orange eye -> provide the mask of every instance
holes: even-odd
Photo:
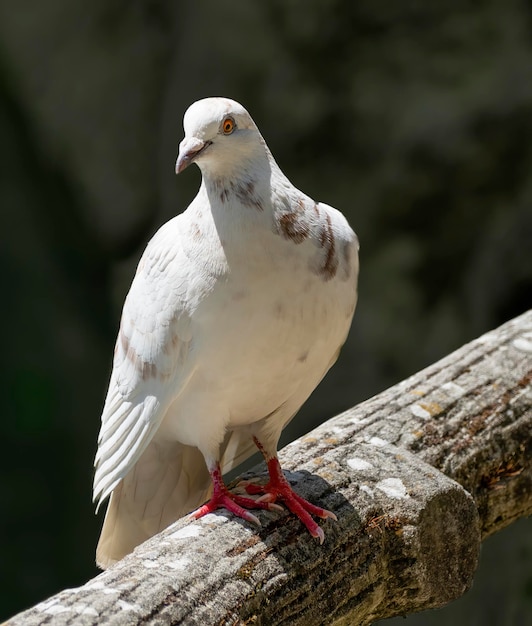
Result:
[[[232,133],[235,127],[235,123],[233,119],[230,117],[228,117],[223,120],[222,127],[223,133],[227,135]]]

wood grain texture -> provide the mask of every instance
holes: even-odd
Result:
[[[288,514],[258,512],[262,525],[259,530],[222,512],[193,522],[182,519],[135,550],[133,554],[80,588],[64,591],[8,621],[9,626],[47,624],[260,624],[264,625],[369,624],[378,619],[443,605],[464,593],[473,581],[481,540],[532,511],[532,391],[532,311],[527,312],[386,391],[327,422],[283,450],[280,457],[287,476],[301,495],[335,512],[339,522],[324,522],[325,542],[322,547]],[[263,465],[245,477],[266,472]]]

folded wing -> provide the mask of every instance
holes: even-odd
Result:
[[[190,320],[186,306],[187,277],[182,270],[186,265],[180,262],[179,229],[176,217],[161,229],[148,246],[141,260],[130,290],[125,302],[115,349],[112,374],[102,415],[97,454],[95,459],[94,498],[99,506],[133,467],[148,445],[163,419],[169,405],[183,389],[193,370],[190,355]]]

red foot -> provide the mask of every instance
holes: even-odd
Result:
[[[210,500],[199,508],[191,513],[190,516],[197,519],[220,508],[225,508],[237,516],[257,525],[261,525],[258,518],[246,509],[250,508],[270,510],[282,510],[282,508],[268,500],[260,499],[256,500],[231,493],[224,484],[219,464],[211,472],[211,476],[213,483],[213,494]]]
[[[312,519],[311,514],[324,519],[329,518],[337,520],[336,516],[330,511],[314,505],[295,493],[286,479],[283,473],[277,458],[275,457],[267,462],[270,479],[266,485],[262,486],[251,483],[246,484],[246,492],[252,495],[260,493],[264,494],[257,502],[274,502],[278,499],[282,500],[289,510],[299,518],[309,531],[312,536],[319,539],[321,545],[324,540],[324,533],[321,527]]]

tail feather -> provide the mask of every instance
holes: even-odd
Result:
[[[114,490],[110,499],[96,553],[96,561],[101,568],[105,569],[131,552],[138,545],[163,529],[176,520],[199,506],[209,495],[211,482],[203,456],[197,448],[186,446],[178,443],[164,444],[152,441],[129,473]]]
[[[138,545],[159,532],[178,519],[200,506],[211,494],[211,480],[202,454],[198,449],[175,442],[170,444],[152,440],[135,465],[114,489],[111,495],[96,552],[96,562],[104,570],[131,552]],[[234,431],[229,433],[221,447],[223,472],[229,471],[252,454],[257,449],[247,432]]]

